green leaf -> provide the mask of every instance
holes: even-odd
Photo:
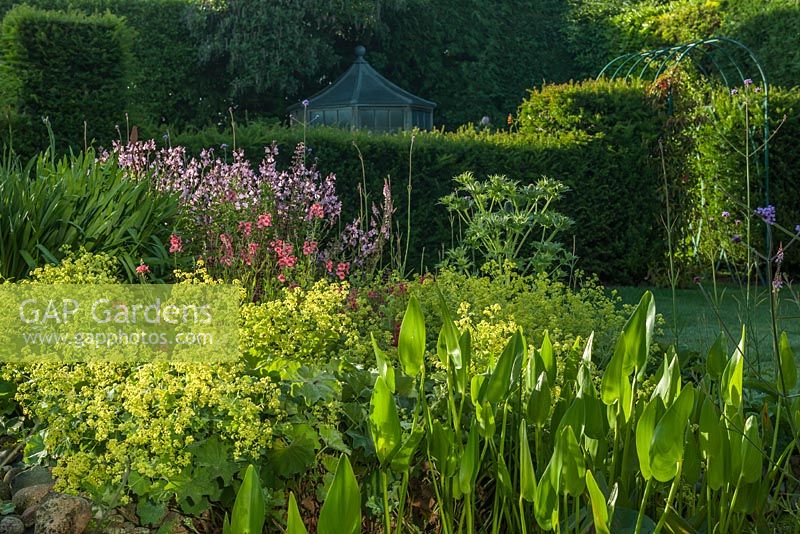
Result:
[[[524,339],[518,330],[507,343],[500,357],[497,361],[495,367],[488,380],[482,386],[479,398],[481,402],[486,401],[496,404],[507,397],[511,391],[513,370],[516,362],[521,360],[524,350]]]
[[[715,342],[709,350],[706,359],[706,369],[709,375],[714,381],[719,381],[725,368],[727,361],[727,349],[726,338],[723,332],[720,332]]]
[[[549,336],[549,332],[545,329],[539,355],[544,366],[545,371],[547,372],[548,380],[551,384],[554,384],[556,379],[556,368],[555,357],[552,343]]]
[[[378,374],[383,378],[390,391],[394,393],[396,389],[395,380],[395,373],[393,367],[386,357],[385,353],[379,348],[372,332],[370,334],[371,339],[374,355],[375,353]]]
[[[451,460],[452,456],[451,452],[453,444],[452,431],[444,428],[439,420],[435,420],[432,425],[432,430],[429,436],[429,449],[434,461],[435,467],[445,476],[450,477],[455,471],[456,462]]]
[[[418,301],[415,296],[411,296],[401,326],[398,341],[398,356],[404,371],[407,375],[414,377],[424,370],[425,335],[425,324],[423,315]]]
[[[495,411],[493,406],[487,401],[483,402],[485,403],[475,406],[475,414],[479,429],[479,432],[482,437],[487,439],[493,436],[495,432]]]
[[[167,511],[166,504],[164,503],[155,503],[148,499],[139,499],[136,505],[136,514],[143,526],[153,526],[160,523]]]
[[[660,396],[649,401],[644,410],[637,423],[636,432],[636,447],[640,470],[644,479],[649,480],[652,476],[652,472],[650,466],[650,450],[657,419],[657,409],[661,403]]]
[[[753,483],[761,479],[762,473],[762,464],[763,460],[762,445],[757,416],[752,414],[745,422],[744,433],[741,439],[741,453],[742,459],[741,476],[743,481],[747,483]]]
[[[529,502],[533,502],[535,498],[537,482],[530,451],[525,419],[523,419],[520,424],[519,436],[520,442],[519,452],[520,458],[520,494],[521,498]]]
[[[542,372],[539,376],[533,389],[530,396],[527,408],[527,416],[532,424],[541,428],[547,423],[550,413],[552,400],[551,393],[551,389],[545,372]]]
[[[316,463],[315,452],[319,446],[316,432],[307,424],[293,425],[287,439],[292,440],[287,444],[283,439],[275,441],[269,454],[270,463],[274,472],[285,478],[304,472]]]
[[[677,400],[669,407],[664,415],[656,424],[650,446],[650,466],[654,478],[660,482],[667,482],[674,478],[678,470],[678,464],[683,458],[684,435],[694,404],[694,391],[692,384],[688,384],[683,390]]]
[[[661,397],[665,406],[670,406],[680,393],[681,382],[679,361],[677,355],[673,354],[672,360],[668,364],[666,354],[664,360],[661,377],[651,397],[657,396]]]
[[[265,518],[265,500],[258,474],[254,466],[249,464],[239,490],[231,513],[230,534],[262,534]]]
[[[381,465],[385,465],[386,461],[392,456],[401,443],[402,433],[398,414],[393,394],[389,389],[382,376],[378,376],[374,386],[370,402],[370,413],[369,417],[370,429],[377,455]]]
[[[359,488],[348,457],[342,454],[338,462],[333,481],[320,511],[317,532],[321,534],[358,534],[361,530],[361,497]]]
[[[745,328],[743,325],[740,341],[733,355],[729,360],[722,374],[721,383],[722,388],[721,392],[726,405],[737,408],[741,405],[742,396],[745,337]]]
[[[479,436],[477,430],[477,425],[473,423],[470,430],[467,443],[460,460],[460,465],[458,479],[460,491],[465,495],[469,495],[473,491],[480,465],[479,452]]]
[[[512,486],[511,477],[507,467],[504,459],[502,455],[498,455],[497,458],[497,479],[504,491],[507,496],[510,496],[513,490]]]
[[[589,492],[591,504],[594,523],[594,529],[597,534],[610,534],[608,523],[608,510],[605,498],[602,492],[596,482],[591,470],[586,470],[586,484]]]
[[[460,335],[451,317],[449,309],[442,293],[439,290],[439,296],[440,306],[443,323],[439,338],[444,340],[444,347],[448,357],[448,362],[451,362],[456,369],[461,369],[463,366],[461,348],[459,341]]]
[[[707,482],[710,488],[715,491],[721,489],[726,479],[724,455],[719,452],[723,450],[722,441],[724,437],[720,423],[720,416],[713,402],[706,395],[701,410],[699,424],[699,445],[701,454],[706,462],[706,472]]]
[[[653,295],[649,290],[644,293],[631,317],[623,329],[626,347],[626,360],[623,371],[626,376],[636,369],[644,371],[652,339],[655,322],[656,309]]]
[[[391,459],[391,469],[397,472],[403,473],[410,468],[411,462],[421,440],[425,434],[424,429],[419,426],[414,426],[411,432]]]
[[[622,335],[620,335],[616,343],[613,355],[605,369],[601,381],[601,398],[604,404],[611,405],[620,400],[623,396],[623,390],[624,384],[628,382],[627,375],[623,375],[623,367],[625,355],[625,343]]]
[[[563,471],[561,479],[565,492],[570,495],[576,497],[580,496],[583,492],[585,488],[585,460],[572,426],[566,426],[561,432],[556,448],[560,448],[563,464]]]
[[[286,534],[308,534],[305,526],[301,518],[294,493],[290,491],[289,499]]]
[[[333,426],[328,424],[321,424],[319,427],[319,434],[325,444],[325,446],[341,453],[350,454],[350,449],[344,442],[341,432]]]
[[[789,394],[793,389],[797,382],[797,366],[794,353],[791,347],[787,333],[785,331],[781,333],[779,343],[780,374],[777,378],[777,383],[779,391],[784,394]]]
[[[553,530],[558,523],[559,517],[559,505],[558,494],[556,489],[560,484],[560,473],[561,469],[560,462],[555,460],[555,452],[539,481],[534,502],[534,515],[537,522],[542,529],[547,530]]]

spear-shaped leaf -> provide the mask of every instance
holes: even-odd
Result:
[[[290,492],[288,508],[288,512],[286,534],[307,534],[307,530],[300,516],[296,500],[293,492]]]
[[[378,373],[384,380],[387,386],[393,394],[395,391],[395,373],[393,367],[386,357],[385,353],[379,348],[373,334],[371,332],[370,335],[374,353],[376,358],[376,362]]]
[[[398,341],[398,356],[404,371],[408,375],[414,377],[418,375],[424,368],[425,337],[425,326],[424,317],[418,301],[415,296],[411,296],[401,326]]]
[[[370,411],[369,420],[371,433],[378,458],[382,465],[391,457],[400,445],[402,437],[400,422],[393,395],[382,376],[378,376],[374,386],[370,403]]]
[[[529,502],[533,502],[535,498],[537,482],[530,451],[525,420],[523,419],[520,424],[519,436],[520,442],[519,452],[520,456],[520,494],[521,498]]]
[[[342,455],[338,462],[333,481],[320,511],[317,532],[321,534],[358,534],[361,530],[361,499],[359,487],[347,455]]]
[[[586,484],[589,492],[591,504],[594,523],[594,529],[597,534],[610,534],[608,523],[608,510],[605,498],[594,477],[591,470],[586,470]]]
[[[794,353],[791,347],[787,333],[785,331],[781,333],[779,344],[780,374],[777,381],[779,391],[784,394],[791,392],[797,382],[797,365],[795,359]]]

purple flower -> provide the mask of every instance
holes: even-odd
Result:
[[[781,244],[774,258],[775,263],[780,267],[784,259],[784,250],[782,244]]]
[[[228,144],[224,143],[223,142],[220,146],[221,149],[223,150],[227,150],[228,146]]]
[[[774,292],[778,291],[782,288],[783,284],[783,280],[778,276],[780,275],[776,275],[775,279],[772,282],[772,284]]]
[[[754,214],[758,216],[768,224],[771,225],[775,224],[776,220],[776,211],[774,205],[768,205],[765,207],[760,207],[755,210]]]
[[[752,79],[748,78],[749,79],[745,79],[743,82],[745,86],[749,86],[753,84],[753,83]]]
[[[736,234],[731,237],[731,241],[734,243],[740,243],[742,240],[741,236],[737,234]]]
[[[754,92],[756,93],[760,93],[761,91],[761,87],[757,86],[754,88]]]
[[[306,108],[309,106],[310,102],[308,99],[304,99],[301,103],[302,103],[303,107]]]
[[[482,126],[488,126],[490,122],[490,120],[489,116],[483,116],[480,122]]]
[[[734,88],[730,90],[730,94],[733,95],[739,94],[738,93],[738,89],[736,88]]]
[[[724,218],[728,218],[730,217],[730,213],[727,211],[723,211],[721,215]]]
[[[693,277],[693,283],[698,284],[700,284],[701,280],[701,277],[696,275],[696,276]]]
[[[800,234],[800,224],[797,224],[795,228],[795,232],[798,234]]]

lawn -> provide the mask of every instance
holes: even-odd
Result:
[[[748,338],[752,344],[750,349],[755,354],[747,354],[749,362],[759,361],[769,367],[771,362],[772,324],[770,316],[769,291],[763,287],[751,288],[751,306],[747,307],[746,289],[735,286],[720,286],[718,290],[719,306],[712,305],[713,288],[702,288],[676,289],[674,308],[671,288],[623,287],[613,287],[624,304],[636,304],[644,291],[649,288],[654,294],[657,311],[664,319],[657,340],[665,343],[674,344],[682,350],[706,351],[713,343],[723,327],[729,337],[728,345],[731,349],[739,339],[741,325],[745,324]],[[800,303],[793,299],[790,291],[782,289],[778,319],[779,331],[784,330],[788,333],[791,346],[800,365]]]

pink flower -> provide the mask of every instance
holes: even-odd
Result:
[[[180,237],[174,234],[170,235],[170,243],[169,254],[173,254],[182,252],[182,241]]]
[[[319,203],[315,203],[310,206],[306,219],[311,220],[314,218],[322,219],[324,216],[324,210],[323,206]]]
[[[252,223],[248,221],[240,221],[238,225],[238,231],[242,233],[245,237],[249,237],[251,235],[252,231]]]
[[[308,256],[314,254],[317,250],[318,245],[316,241],[307,241],[303,243],[303,255]]]
[[[233,248],[232,244],[231,237],[225,233],[221,233],[219,237],[222,244],[222,249],[223,255],[220,259],[220,263],[221,263],[229,267],[233,264]]]
[[[328,273],[332,273],[333,269],[333,264],[332,260],[328,260],[326,263],[326,269]]]
[[[256,254],[259,244],[254,242],[248,243],[247,252],[243,255],[243,260],[246,265],[251,266]]]
[[[285,283],[286,282],[286,278],[284,274],[282,274],[282,273],[278,275],[277,278],[281,283]]]
[[[139,266],[137,266],[135,270],[137,274],[142,275],[146,274],[150,272],[150,267],[142,262],[141,262]]]
[[[263,229],[272,226],[272,219],[271,214],[267,213],[263,213],[258,216],[257,220],[256,225],[258,229]]]
[[[350,266],[348,262],[340,262],[337,266],[336,273],[337,277],[342,281],[344,280],[349,272]]]

